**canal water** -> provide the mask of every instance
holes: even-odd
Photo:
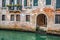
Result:
[[[28,32],[24,32],[16,31],[12,31],[0,30],[0,40],[60,40],[60,37],[58,36],[49,35],[43,34],[32,33]]]

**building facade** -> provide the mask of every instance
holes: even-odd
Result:
[[[60,30],[60,13],[59,15],[60,11],[59,8],[56,8],[56,4],[57,2],[56,1],[58,0],[0,0],[0,28],[7,29],[19,29],[20,31],[20,29],[24,30],[28,31],[26,30],[31,31],[36,31],[36,29],[42,29],[48,32],[48,33],[52,33],[51,31],[55,31],[53,33],[58,33],[57,32],[55,32]],[[60,34],[60,33],[59,32],[59,34]]]

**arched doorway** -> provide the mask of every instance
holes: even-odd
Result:
[[[45,14],[39,14],[36,19],[36,30],[39,30],[41,26],[42,27],[47,27],[47,18]]]

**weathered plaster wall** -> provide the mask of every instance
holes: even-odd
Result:
[[[10,21],[10,15],[11,15],[11,13],[10,14],[8,9],[2,9],[0,8],[0,28],[6,28],[7,29],[8,28],[8,29],[19,29],[19,30],[24,29],[24,30],[36,31],[36,24],[37,22],[36,22],[37,17],[39,14],[43,14],[46,15],[47,18],[47,27],[46,27],[46,30],[60,30],[60,24],[55,24],[55,14],[56,14],[55,8],[56,9],[55,7],[56,7],[56,0],[52,0],[51,5],[46,5],[46,0],[38,0],[38,6],[33,6],[33,4],[32,4],[32,8],[31,9],[26,9],[24,8],[24,0],[22,0],[22,12],[18,14],[21,15],[21,20],[17,22],[16,20],[16,18],[15,19],[14,21]],[[26,15],[30,15],[30,22],[26,22]],[[2,15],[4,14],[4,15],[6,15],[6,20],[5,21],[2,21]],[[6,1],[6,5],[8,5],[9,4],[9,0]],[[2,0],[0,0],[0,7],[2,7],[1,3],[2,4]],[[12,13],[12,14],[17,15],[15,13]],[[34,2],[32,1],[32,3]],[[30,5],[30,4],[29,4]],[[16,16],[15,17],[16,17]]]

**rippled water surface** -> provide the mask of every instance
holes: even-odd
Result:
[[[5,30],[0,30],[0,40],[60,40],[60,37],[58,36],[54,36],[50,35],[40,34],[32,33],[24,32],[12,31],[5,31],[7,30],[3,31]]]

